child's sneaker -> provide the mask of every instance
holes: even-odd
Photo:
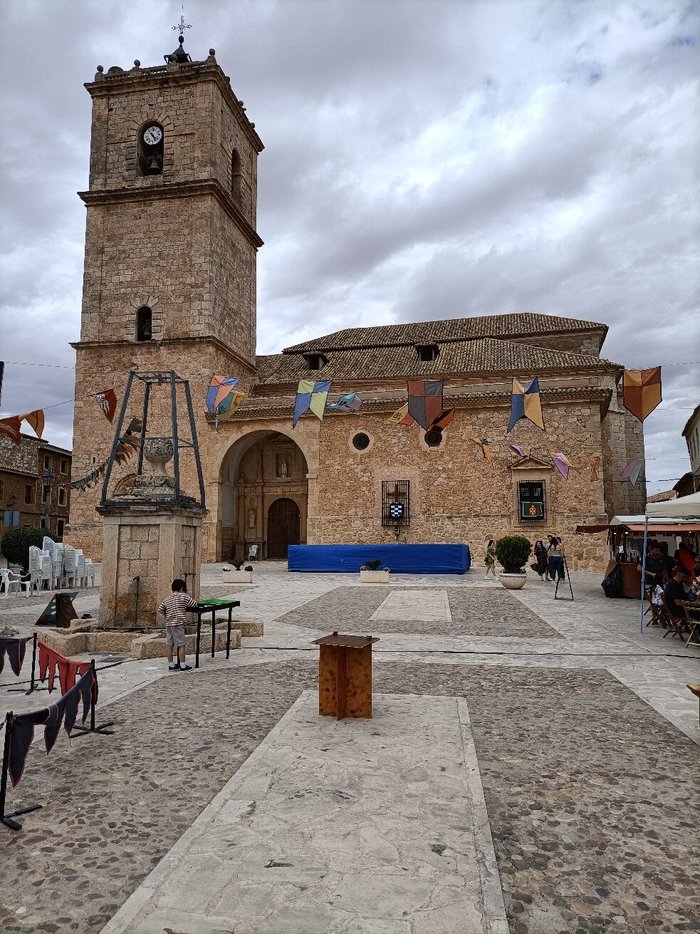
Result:
[[[168,665],[168,670],[173,671],[178,669],[179,665],[176,663],[172,663]]]
[[[186,664],[182,665],[182,663],[179,667],[180,672],[181,671],[185,671],[192,670],[192,666]]]

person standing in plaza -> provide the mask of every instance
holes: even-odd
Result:
[[[158,608],[157,615],[165,617],[166,633],[166,648],[169,670],[177,670],[184,671],[191,670],[191,666],[186,664],[185,637],[186,609],[197,606],[196,601],[186,594],[186,582],[180,579],[174,579],[171,586],[172,594],[162,602]],[[178,654],[174,660],[174,649]]]
[[[495,568],[496,558],[495,541],[491,539],[488,543],[485,556],[485,561],[486,569],[485,578],[488,578],[490,572],[495,580]]]
[[[538,573],[540,580],[545,581],[548,571],[548,552],[542,540],[536,540],[534,548],[535,563],[532,568]]]
[[[548,538],[549,542],[549,546],[547,550],[548,558],[548,562],[549,580],[554,581],[558,576],[562,576],[563,555],[561,547],[560,541],[556,536],[550,535]]]

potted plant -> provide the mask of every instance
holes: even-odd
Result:
[[[382,560],[366,560],[360,569],[360,583],[389,583],[389,569],[382,566]]]
[[[501,583],[508,589],[522,589],[526,581],[526,572],[524,568],[532,549],[528,539],[520,535],[508,535],[496,540],[496,555],[497,559],[504,569],[499,576]]]
[[[253,571],[253,567],[250,565],[245,566],[245,558],[235,558],[230,561],[234,568],[224,566],[223,571],[223,584],[246,583],[252,583]]]

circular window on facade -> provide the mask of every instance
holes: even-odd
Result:
[[[369,446],[370,442],[370,438],[367,434],[363,432],[359,432],[353,436],[352,441],[353,446],[356,450],[361,451],[366,450]]]
[[[424,439],[426,445],[433,448],[441,445],[443,438],[441,429],[437,428],[433,428],[425,432]]]

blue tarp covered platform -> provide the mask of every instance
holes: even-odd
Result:
[[[471,562],[469,547],[464,544],[378,544],[374,545],[290,545],[288,551],[288,571],[356,573],[367,560],[378,560],[393,573],[436,574],[462,574],[469,570]]]

